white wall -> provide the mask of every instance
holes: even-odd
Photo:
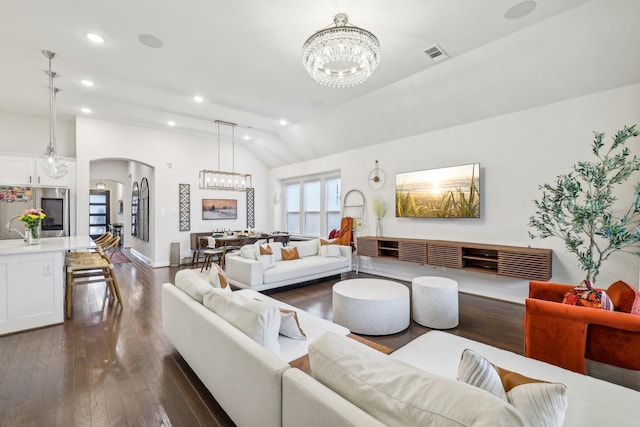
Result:
[[[49,143],[49,120],[48,116],[30,116],[6,112],[0,112],[0,151],[16,152],[39,155],[43,154]],[[75,150],[76,143],[75,136],[75,123],[57,120],[57,135],[56,142],[57,154],[64,157],[76,157]]]
[[[528,220],[534,209],[533,200],[539,198],[538,186],[569,170],[576,161],[593,159],[591,151],[592,131],[606,132],[608,137],[625,125],[640,123],[640,85],[633,85],[609,91],[407,138],[272,170],[270,175],[274,184],[269,192],[280,191],[279,182],[286,178],[337,169],[341,170],[343,196],[350,188],[364,191],[367,202],[364,235],[375,235],[374,217],[371,200],[377,192],[387,202],[388,212],[384,220],[385,236],[423,238],[549,248],[554,250],[552,282],[578,283],[585,277],[573,255],[567,253],[559,239],[529,240]],[[476,162],[481,164],[481,219],[398,219],[394,217],[394,181],[396,173],[456,165]],[[527,281],[497,277],[490,275],[422,267],[407,263],[361,258],[361,270],[408,280],[418,275],[443,275],[458,279],[461,290],[522,302],[527,297]],[[600,286],[606,287],[615,280],[622,279],[637,286],[640,260],[628,254],[615,254],[605,263],[598,280]],[[377,159],[386,174],[388,179],[381,191],[373,192],[368,186],[366,177]],[[274,228],[284,229],[280,203],[273,210]],[[626,186],[624,198],[629,203],[633,193],[633,182]],[[629,145],[638,151],[640,139],[636,138]]]
[[[78,234],[86,234],[88,230],[88,194],[90,179],[101,178],[89,172],[91,162],[100,159],[119,159],[129,162],[129,182],[125,182],[125,219],[130,213],[130,193],[133,180],[139,181],[145,175],[149,181],[151,194],[150,242],[147,244],[127,235],[132,247],[155,266],[169,265],[170,242],[181,242],[181,258],[191,255],[189,237],[189,232],[204,232],[219,228],[246,228],[246,194],[242,192],[199,190],[198,171],[205,169],[217,170],[217,144],[214,136],[209,139],[168,132],[83,117],[78,117],[76,122],[78,201]],[[235,158],[235,171],[253,174],[256,208],[255,213],[256,229],[267,229],[268,211],[259,207],[268,205],[267,187],[268,171],[258,158],[245,149],[242,142],[236,141]],[[238,220],[206,221],[201,219],[201,201],[205,198],[238,199]],[[178,187],[179,183],[190,184],[191,196],[191,231],[179,232],[179,206]],[[231,153],[230,144],[223,141],[221,145],[221,170],[231,170]],[[119,181],[114,177],[106,177]]]

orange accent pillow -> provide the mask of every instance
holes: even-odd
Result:
[[[219,279],[220,287],[224,289],[228,286],[228,280],[226,274],[222,268],[217,264],[216,263],[212,263],[212,264],[218,271],[218,275]]]
[[[284,261],[291,260],[300,259],[297,248],[295,247],[289,247],[287,248],[283,247],[282,249],[281,247],[282,260]]]
[[[628,284],[622,281],[617,281],[607,288],[607,294],[611,300],[614,306],[614,310],[632,314],[640,315],[640,291],[634,288]]]
[[[338,239],[327,240],[321,239],[320,240],[320,245],[329,245],[338,244]]]
[[[540,380],[528,377],[516,372],[508,370],[492,364],[499,376],[503,385],[505,392],[508,392],[515,387],[525,384],[534,383],[549,383],[546,381]]]
[[[268,245],[265,247],[259,246],[260,250],[259,248],[260,255],[272,255],[273,253],[273,252],[270,246]]]

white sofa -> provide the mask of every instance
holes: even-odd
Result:
[[[640,400],[640,392],[580,374],[471,340],[440,331],[431,331],[413,340],[387,357],[400,361],[419,369],[452,379],[456,378],[462,352],[469,347],[497,365],[533,378],[562,383],[567,386],[568,403],[563,427],[614,426],[638,426],[638,417],[635,411]],[[346,427],[365,426],[372,427],[385,425],[361,408],[352,403],[333,390],[298,369],[293,368],[286,371],[283,376],[283,427],[303,426],[308,427]],[[475,411],[484,411],[483,404],[479,401],[469,408],[459,408]],[[442,396],[444,400],[453,396]]]
[[[291,241],[288,247],[297,247],[301,258],[284,262],[279,254],[283,244],[278,242],[268,244],[273,252],[274,266],[265,268],[265,263],[240,251],[233,252],[226,255],[225,260],[225,270],[230,283],[240,288],[247,288],[257,290],[266,290],[317,279],[351,271],[352,267],[352,250],[350,246],[330,245],[338,248],[339,256],[326,256],[321,249],[320,240],[315,239],[306,241]],[[243,247],[243,251],[248,248]]]
[[[373,411],[361,408],[340,394],[345,390],[335,390],[287,363],[307,353],[310,343],[315,347],[327,336],[338,337],[333,350],[343,359],[369,348],[345,336],[348,330],[251,290],[241,290],[233,293],[250,299],[257,298],[283,308],[294,309],[307,336],[305,341],[278,336],[279,354],[267,350],[200,302],[211,292],[209,283],[190,270],[186,270],[198,287],[196,292],[187,293],[170,283],[162,284],[162,323],[165,334],[215,398],[238,426],[331,427],[380,426],[386,425],[371,415]],[[379,356],[410,365],[415,369],[455,379],[463,350],[469,347],[497,365],[533,378],[567,385],[568,403],[563,426],[637,426],[635,408],[640,400],[639,392],[576,373],[542,362],[443,332],[431,331],[417,338],[388,356],[375,353]],[[490,407],[496,407],[495,397],[492,402],[483,405],[484,398],[474,398],[474,404],[463,407],[484,415]],[[374,362],[360,365],[359,369],[367,375],[383,372]],[[457,394],[449,395],[433,394],[448,404]],[[398,377],[392,370],[381,376],[391,380]],[[483,424],[479,422],[470,425],[500,425],[490,420]],[[505,418],[502,425],[520,425]],[[396,389],[403,391],[412,380]],[[347,375],[332,375],[340,381]],[[487,392],[477,390],[477,396]],[[404,411],[397,410],[399,417]]]
[[[349,331],[345,328],[314,316],[251,290],[235,291],[248,297],[267,301],[279,307],[296,311],[301,327],[307,336],[307,340],[296,340],[279,335],[278,339],[280,350],[278,355],[267,350],[200,302],[211,286],[192,270],[182,270],[190,274],[189,280],[197,283],[203,291],[192,297],[170,282],[162,285],[162,326],[167,337],[222,407],[238,426],[255,426],[276,427],[281,425],[281,397],[282,375],[290,367],[289,362],[306,354],[309,343],[326,331],[331,331],[345,336]]]

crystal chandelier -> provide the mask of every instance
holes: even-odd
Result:
[[[49,144],[44,153],[40,158],[40,165],[44,172],[49,176],[56,179],[63,177],[68,173],[69,167],[66,161],[58,156],[56,152],[56,97],[60,89],[54,87],[54,78],[58,77],[58,74],[52,71],[52,59],[57,55],[53,52],[44,50],[42,52],[49,61],[49,68],[47,72],[49,79],[49,132],[50,136],[49,140]]]
[[[200,188],[205,189],[240,191],[247,191],[252,187],[250,174],[235,173],[235,127],[238,124],[219,120],[215,120],[218,130],[217,142],[218,156],[218,170],[214,171],[208,170],[201,170],[199,174]],[[232,138],[232,172],[220,171],[220,125],[230,126]]]
[[[320,30],[307,39],[303,47],[303,64],[311,76],[319,83],[327,86],[340,88],[353,86],[363,83],[373,72],[380,63],[380,45],[378,40],[370,31],[348,24],[348,18],[346,14],[341,13],[334,16],[334,25]]]
[[[106,186],[101,179],[100,182],[96,184],[96,190],[99,192],[105,192],[106,190]]]

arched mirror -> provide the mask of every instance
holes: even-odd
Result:
[[[142,178],[140,185],[139,210],[139,216],[138,214],[139,224],[138,222],[139,231],[138,235],[141,240],[148,242],[149,240],[149,189],[148,182],[146,178]]]
[[[132,187],[131,210],[131,236],[138,236],[138,215],[139,193],[139,187],[137,182],[134,182]]]

